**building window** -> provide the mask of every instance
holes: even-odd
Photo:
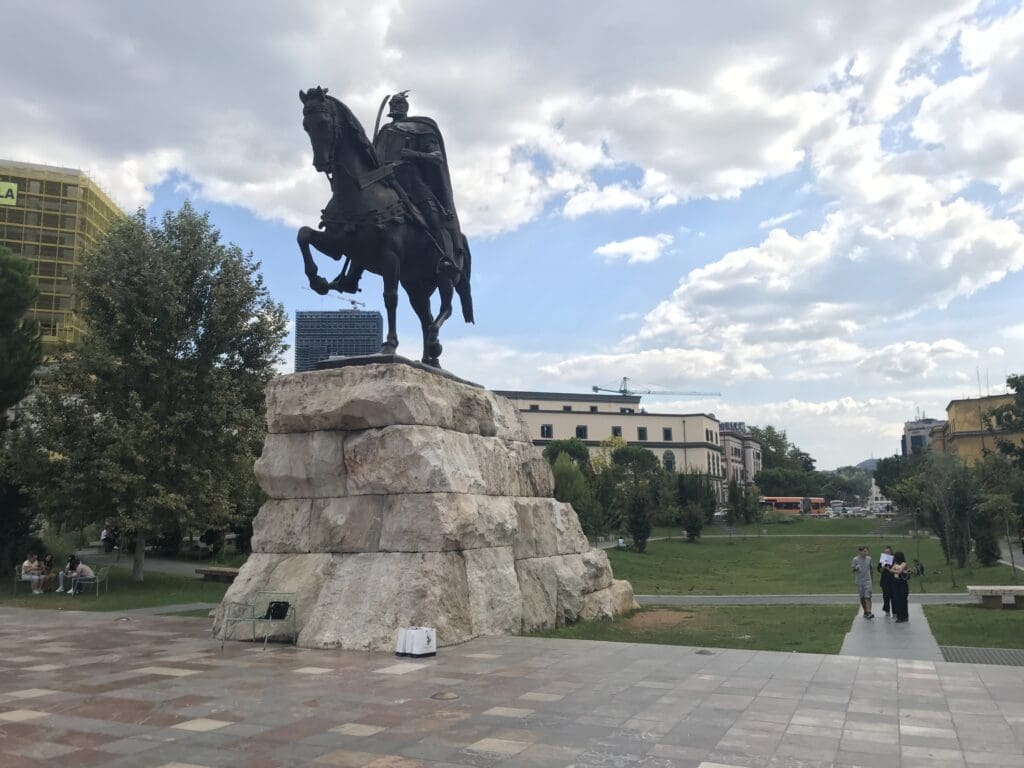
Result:
[[[529,406],[529,410],[532,411],[539,411],[539,405],[537,404],[530,404]]]
[[[598,411],[598,406],[594,405],[590,405],[592,406],[589,406],[589,411],[593,413],[599,412]]]
[[[575,432],[578,439],[584,440],[588,439],[588,429],[586,425],[577,425]]]
[[[662,460],[664,469],[665,471],[674,472],[676,467],[674,453],[667,449],[663,454]]]
[[[672,441],[672,428],[663,428],[663,441]]]
[[[647,427],[637,427],[637,439],[640,441],[646,441],[648,438]]]
[[[542,439],[553,439],[553,426],[550,424],[542,424],[540,428],[540,435]]]
[[[622,426],[611,426],[611,435],[614,437],[622,437]]]
[[[572,406],[570,405],[566,405],[562,406],[562,411],[565,412],[571,412],[572,410]]]

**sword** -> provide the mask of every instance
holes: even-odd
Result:
[[[391,97],[388,93],[381,102],[378,111],[375,124],[372,144],[376,139],[379,132],[381,120],[384,108]]]

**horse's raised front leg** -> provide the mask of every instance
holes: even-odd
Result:
[[[329,231],[320,231],[304,226],[298,230],[297,239],[303,258],[305,271],[311,288],[320,295],[326,295],[332,285],[326,279],[319,275],[316,263],[312,256],[310,245],[322,253],[336,260],[340,259],[343,255],[343,246],[340,236]]]

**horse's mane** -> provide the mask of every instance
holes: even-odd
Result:
[[[379,167],[381,164],[374,148],[367,137],[365,132],[356,116],[344,103],[329,94],[325,94],[324,98],[333,104],[340,119],[351,132],[360,151],[362,151],[373,167]]]

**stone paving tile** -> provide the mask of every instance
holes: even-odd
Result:
[[[716,765],[756,768],[1006,766],[1024,768],[1024,669],[887,659],[687,648],[525,638],[488,638],[444,650],[433,660],[399,660],[389,655],[232,643],[221,651],[205,620],[133,615],[130,628],[99,615],[0,609],[0,643],[28,630],[61,653],[34,653],[21,663],[0,655],[0,767],[97,765],[112,768],[154,768],[175,763],[216,767],[279,768],[331,765],[388,768],[613,766],[676,768]],[[76,663],[48,664],[57,657]],[[433,699],[440,692],[458,698]]]

